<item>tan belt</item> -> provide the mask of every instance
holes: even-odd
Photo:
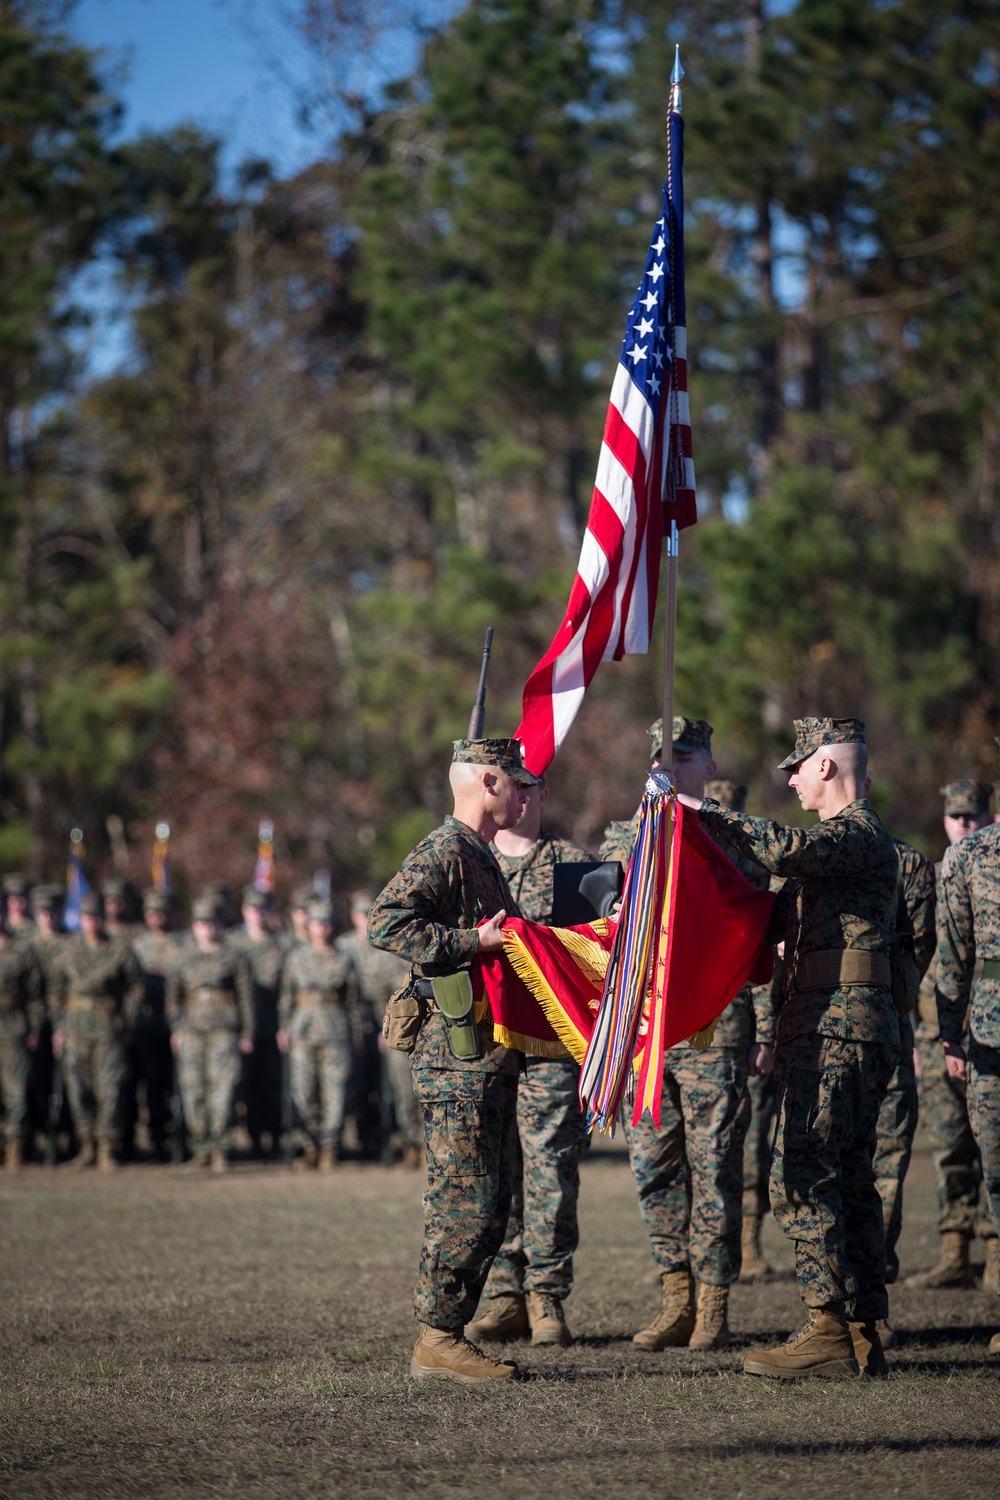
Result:
[[[107,996],[91,996],[72,994],[66,1000],[65,1009],[67,1013],[89,1013],[98,1012],[110,1016],[116,1011],[116,1002],[114,998]]]
[[[891,988],[891,964],[886,954],[863,950],[845,949],[816,951],[803,956],[797,960],[789,984],[789,992],[800,992],[821,989],[868,985]]]
[[[236,998],[233,991],[219,987],[205,986],[199,986],[195,992],[194,998],[204,1003],[223,1001],[234,1004]]]
[[[313,989],[301,989],[296,992],[296,1004],[301,1007],[343,1006],[343,1000],[336,990]]]

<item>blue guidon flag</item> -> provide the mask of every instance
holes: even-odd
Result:
[[[653,228],[644,274],[631,307],[611,393],[595,485],[583,545],[564,620],[546,654],[531,673],[523,691],[523,716],[518,731],[528,769],[542,775],[562,744],[599,663],[648,651],[654,617],[663,542],[673,524],[679,530],[696,523],[697,516],[687,381],[683,232],[683,121],[678,108],[668,114],[668,173],[663,190],[663,211]]]

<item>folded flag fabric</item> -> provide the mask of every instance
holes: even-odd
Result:
[[[674,871],[673,918],[660,1016],[646,1018],[635,1045],[634,1060],[641,1068],[643,1051],[652,1033],[660,1050],[707,1031],[746,982],[765,983],[771,977],[772,953],[766,939],[775,896],[753,889],[702,827],[696,813],[674,803],[681,849]],[[565,929],[549,928],[519,918],[504,923],[504,953],[482,956],[473,966],[474,993],[490,1002],[496,1041],[541,1056],[561,1055],[560,1042],[582,1064],[593,1036],[619,919],[602,920]]]

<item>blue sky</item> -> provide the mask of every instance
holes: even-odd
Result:
[[[226,158],[228,166],[249,155],[266,156],[280,172],[294,170],[319,152],[321,143],[301,130],[295,120],[294,79],[304,77],[305,61],[290,31],[278,19],[279,7],[268,0],[249,6],[235,0],[80,0],[72,24],[73,33],[87,46],[104,49],[112,62],[127,67],[127,77],[115,88],[126,104],[125,134],[131,136],[144,127],[162,129],[183,120],[195,120],[217,131],[227,141]],[[278,77],[274,59],[279,57],[287,77]]]

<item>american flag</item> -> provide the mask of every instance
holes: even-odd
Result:
[[[654,226],[644,272],[630,311],[612,389],[587,527],[565,617],[548,651],[532,672],[523,691],[523,718],[518,730],[528,768],[541,775],[562,744],[599,663],[648,651],[655,611],[662,545],[673,524],[679,530],[697,521],[688,397],[684,284],[682,159],[684,122],[678,110],[668,115],[669,168],[663,191],[663,213]]]

